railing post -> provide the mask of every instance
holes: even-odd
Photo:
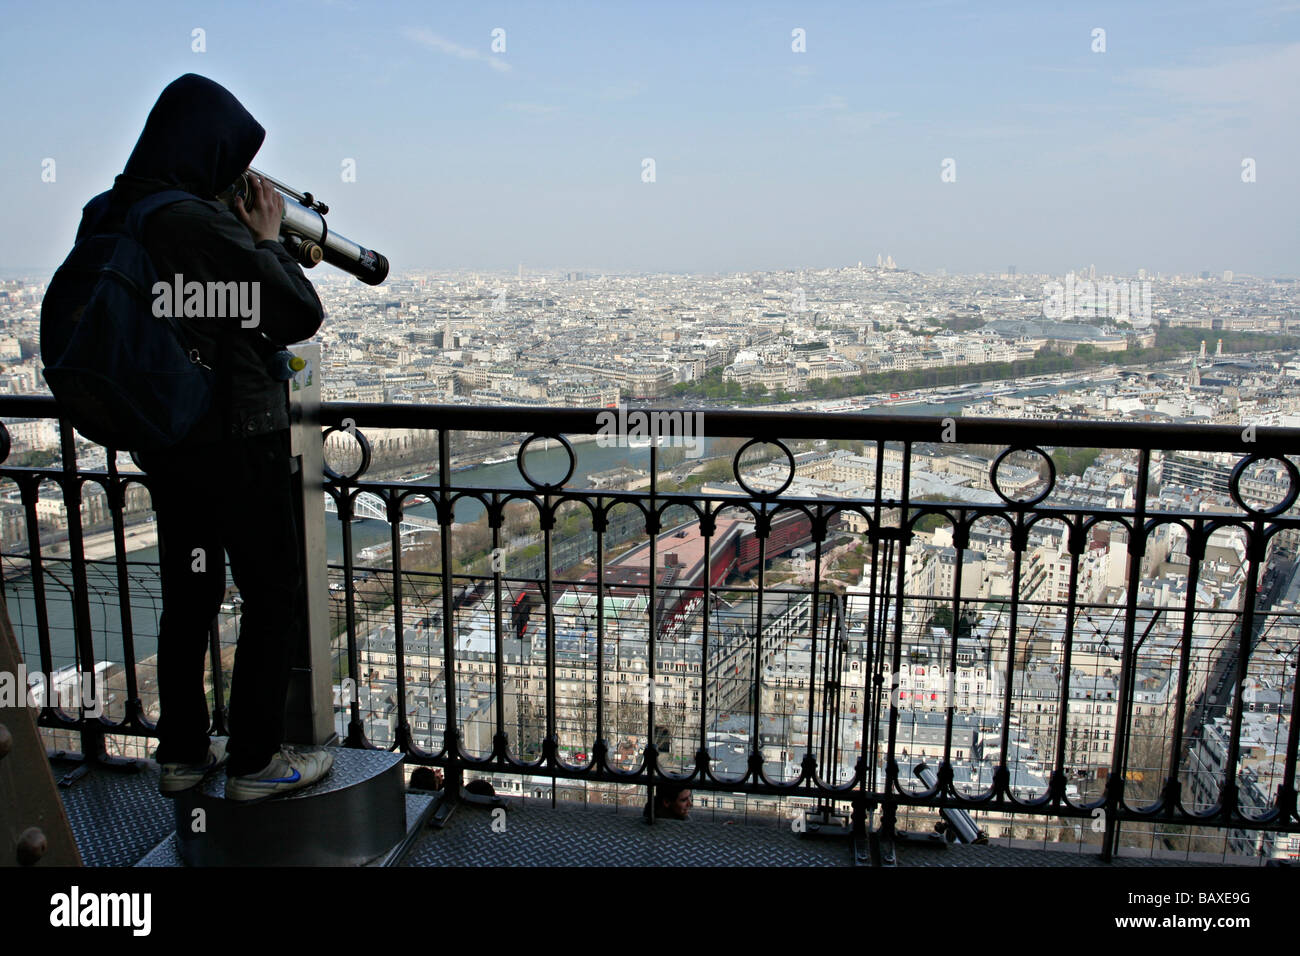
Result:
[[[305,579],[305,607],[300,608],[301,621],[287,698],[285,731],[288,742],[300,744],[325,744],[335,740],[332,687],[333,663],[330,633],[323,477],[323,443],[321,437],[320,408],[321,394],[320,371],[321,348],[317,343],[293,346],[294,354],[306,360],[306,366],[287,384],[291,427],[291,452],[296,468],[295,480],[303,571]]]
[[[73,582],[73,621],[80,679],[95,687],[95,655],[89,606],[89,593],[81,516],[82,497],[73,427],[69,421],[59,419],[61,461],[63,474],[62,489],[68,528],[69,561]],[[105,755],[104,727],[100,718],[89,716],[84,712],[84,699],[79,717],[82,752],[86,760],[102,760]],[[48,705],[58,706],[52,692]],[[39,538],[39,526],[35,532]]]

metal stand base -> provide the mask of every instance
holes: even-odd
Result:
[[[429,826],[434,829],[442,829],[446,827],[457,808],[463,806],[472,809],[488,809],[505,808],[509,805],[504,798],[494,793],[489,795],[472,793],[462,788],[454,796],[448,791],[433,791],[411,790],[410,792],[426,793],[440,798],[429,822]]]
[[[809,838],[830,838],[847,839],[852,837],[853,833],[850,817],[848,813],[825,810],[804,811],[804,828],[800,835]]]
[[[407,836],[406,799],[400,753],[335,748],[335,760],[331,772],[318,783],[285,796],[247,806],[224,799],[225,775],[217,774],[205,784],[180,794],[174,800],[177,851],[188,866],[263,866],[267,865],[362,866],[387,855]]]
[[[408,793],[405,797],[406,807],[407,831],[398,844],[386,853],[362,865],[375,868],[398,866],[420,835],[429,819],[437,801],[424,793]],[[134,865],[141,867],[183,867],[187,865],[180,855],[175,833],[173,833]]]

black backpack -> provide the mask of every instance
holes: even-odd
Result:
[[[163,206],[197,197],[177,189],[145,196],[129,209],[122,232],[93,232],[78,241],[52,279],[42,302],[40,337],[44,376],[60,406],[60,411],[85,438],[114,449],[146,451],[169,448],[184,438],[213,404],[213,374],[197,351],[188,347],[176,317],[154,315],[154,287],[159,278],[141,239],[145,219]]]

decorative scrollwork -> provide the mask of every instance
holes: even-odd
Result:
[[[1288,510],[1295,502],[1300,491],[1300,473],[1293,462],[1286,458],[1268,454],[1256,453],[1243,458],[1236,466],[1229,479],[1229,491],[1233,501],[1249,515],[1257,518],[1278,516]],[[1289,486],[1286,494],[1280,502],[1271,508],[1255,508],[1245,502],[1241,494],[1240,483],[1247,469],[1258,462],[1270,460],[1277,461],[1283,465],[1288,478]]]
[[[763,500],[773,499],[782,494],[791,484],[795,475],[796,467],[793,453],[784,443],[778,440],[763,439],[755,438],[748,441],[736,452],[732,465],[733,474],[741,488],[752,497]],[[776,446],[785,454],[788,462],[788,472],[783,483],[776,489],[764,492],[754,488],[746,482],[741,472],[741,458],[750,447],[758,444],[768,444]]]
[[[516,457],[516,465],[523,479],[536,490],[544,492],[554,492],[564,488],[576,470],[576,455],[570,442],[563,435],[548,435],[533,433],[522,443]],[[527,451],[531,443],[541,439],[553,439],[559,442],[568,455],[568,465],[565,474],[559,481],[551,483],[541,482],[534,478],[528,470],[526,461]]]
[[[322,440],[323,444],[327,443],[330,435],[336,432],[347,434],[356,440],[361,452],[361,459],[358,468],[353,472],[346,474],[341,474],[333,469],[329,464],[327,459],[323,458],[323,470],[327,478],[336,483],[343,484],[353,484],[367,471],[371,463],[372,457],[371,445],[364,433],[349,420],[345,420],[345,426],[332,426],[324,430],[322,434]]]
[[[1054,488],[1056,478],[1055,465],[1050,456],[1037,446],[1013,446],[1005,449],[996,457],[990,467],[989,478],[993,490],[1006,504],[1017,507],[1031,507],[1041,502],[1049,496]],[[1038,454],[1047,463],[1048,475],[1046,487],[1035,496],[1023,499],[1014,498],[1003,491],[998,480],[998,473],[1001,466],[1009,456],[1019,452],[1029,452]]]

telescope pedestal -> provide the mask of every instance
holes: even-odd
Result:
[[[437,802],[435,796],[406,793],[401,753],[333,747],[335,764],[325,779],[299,791],[250,806],[224,799],[225,775],[217,773],[204,784],[174,798],[176,831],[136,865],[145,866],[391,866],[399,860]]]

